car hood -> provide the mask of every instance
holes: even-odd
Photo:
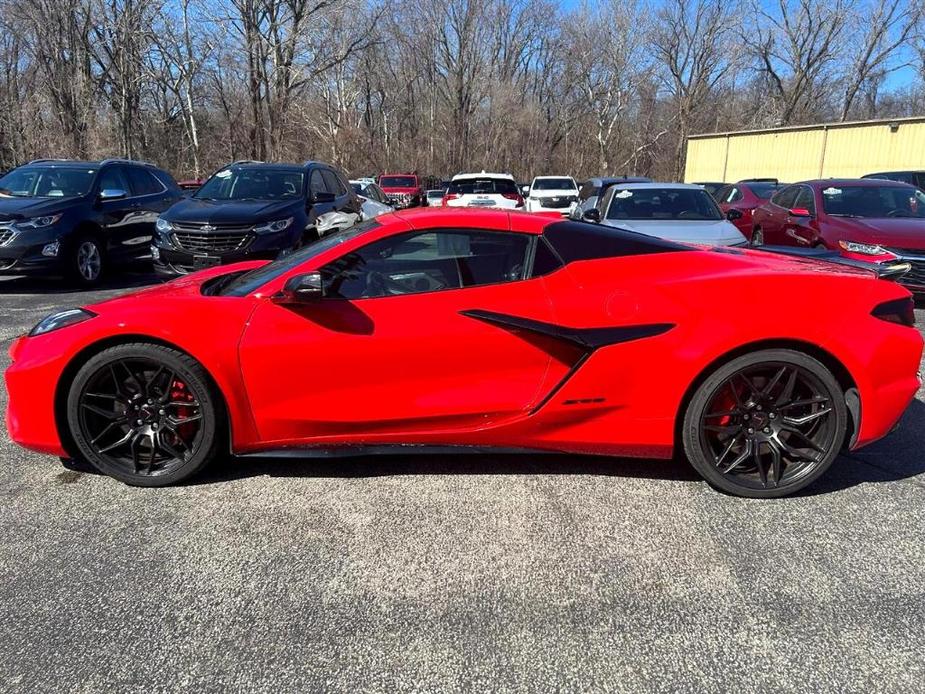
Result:
[[[38,198],[0,197],[0,222],[53,214],[73,204],[77,198],[73,197]]]
[[[161,216],[171,222],[207,223],[215,225],[226,224],[252,224],[285,218],[301,208],[304,203],[302,199],[279,201],[257,200],[225,201],[215,201],[190,198],[178,201]]]
[[[675,242],[708,245],[732,245],[745,243],[746,239],[735,225],[725,220],[603,220],[607,225],[661,238]]]
[[[888,247],[894,247],[914,249],[925,249],[925,219],[921,218],[848,218],[828,217],[829,231],[836,231],[838,237],[848,240],[876,243]]]

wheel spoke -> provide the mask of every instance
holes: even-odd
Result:
[[[723,434],[735,434],[741,431],[742,427],[739,425],[730,425],[726,426],[716,425],[704,425],[703,429]]]
[[[167,417],[167,421],[170,425],[175,426],[185,424],[192,422],[197,421],[202,419],[202,413],[198,413],[187,416],[178,417]]]
[[[753,395],[760,397],[762,395],[761,391],[757,389],[750,379],[745,376],[741,371],[737,375],[746,385]]]
[[[722,470],[722,474],[728,474],[746,460],[751,454],[753,446],[752,440],[748,439],[745,442],[745,446],[743,452],[735,459],[726,468]]]
[[[791,446],[778,437],[777,440],[782,450],[795,459],[800,459],[811,462],[818,462],[817,458],[797,448]]]
[[[107,424],[104,428],[95,438],[91,439],[91,444],[95,445],[108,433],[115,427],[118,426],[118,422],[112,421]]]
[[[178,406],[199,407],[200,405],[198,401],[194,399],[190,400],[173,400],[165,404],[169,406]]]
[[[797,369],[792,369],[783,390],[775,403],[779,407],[792,399],[798,375]]]
[[[815,420],[832,412],[832,408],[825,408],[800,417],[784,417],[781,421],[785,424],[793,426],[799,426]]]
[[[122,438],[102,449],[98,449],[98,453],[103,454],[115,450],[120,447],[123,446],[131,441],[135,434],[134,430],[130,429]]]
[[[801,406],[807,406],[805,405],[828,403],[829,398],[822,396],[813,396],[815,397],[804,399],[796,400],[789,403],[779,405],[778,409],[782,410],[789,409]]]
[[[771,474],[770,479],[774,487],[778,486],[781,480],[782,474],[782,461],[780,448],[779,448],[775,440],[769,440],[768,443],[771,455]]]
[[[715,418],[738,415],[740,410],[727,410],[708,414],[704,415],[704,419],[711,418],[709,419]]]
[[[805,433],[794,427],[783,425],[782,430],[798,437],[807,443],[811,448],[820,453],[826,453],[825,449],[823,448]]]
[[[97,415],[110,420],[119,420],[124,419],[124,414],[105,409],[89,403],[81,402],[80,405],[85,409],[92,412]]]
[[[756,443],[752,445],[753,452],[753,456],[760,478],[763,487],[767,488],[767,469],[762,460],[760,452],[760,444]]]
[[[721,466],[723,461],[732,449],[738,440],[738,437],[731,437],[726,447],[721,455],[716,459],[715,463],[717,467]]]

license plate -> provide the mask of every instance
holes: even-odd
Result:
[[[216,266],[221,263],[221,258],[212,256],[198,255],[193,257],[193,264],[195,268],[207,268]]]

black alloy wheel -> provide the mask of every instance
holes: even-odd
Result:
[[[67,406],[67,415],[71,436],[79,453],[100,471],[129,484],[141,486],[162,486],[176,482],[197,472],[215,457],[218,447],[218,414],[220,405],[201,366],[190,357],[163,346],[147,344],[127,344],[110,348],[93,357],[80,369],[70,389]]]
[[[94,286],[100,282],[106,268],[104,253],[100,242],[91,235],[82,234],[75,239],[70,250],[68,260],[68,273],[73,281],[82,286]]]
[[[725,365],[704,381],[696,393],[686,414],[683,433],[685,451],[694,467],[713,485],[734,494],[751,497],[775,497],[793,493],[809,484],[825,472],[840,451],[846,433],[847,415],[843,392],[831,372],[817,360],[799,352],[788,350],[766,350],[738,358]]]

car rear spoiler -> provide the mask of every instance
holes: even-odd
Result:
[[[821,248],[805,248],[785,246],[759,246],[754,249],[773,253],[824,261],[846,266],[858,268],[873,272],[880,279],[897,280],[911,270],[911,263],[902,261],[894,262],[874,263],[845,257],[837,251]]]

